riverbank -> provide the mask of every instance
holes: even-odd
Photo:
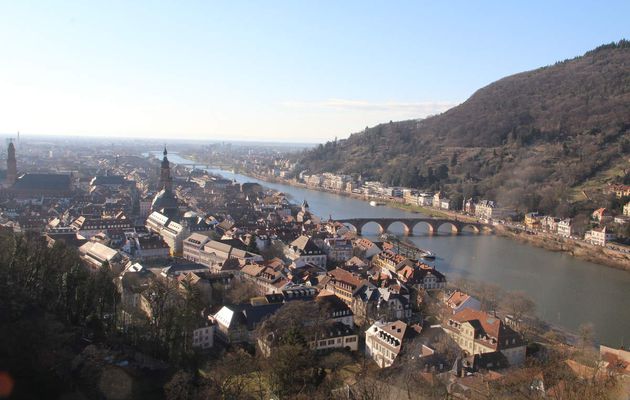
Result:
[[[550,251],[561,252],[586,261],[630,272],[630,254],[626,254],[600,246],[596,246],[585,242],[544,233],[529,234],[524,231],[519,231],[499,224],[495,229],[496,234],[505,237],[515,240],[519,242],[537,247],[543,248]]]
[[[475,218],[452,212],[414,205],[405,203],[401,198],[399,202],[395,199],[386,199],[378,197],[371,197],[354,193],[310,186],[306,184],[292,180],[267,176],[243,170],[236,170],[236,172],[248,176],[267,182],[282,184],[305,189],[318,191],[351,198],[368,202],[372,200],[385,203],[381,206],[395,208],[415,213],[423,214],[425,216],[439,218],[457,218],[464,221],[477,222]]]

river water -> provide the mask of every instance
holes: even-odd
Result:
[[[584,261],[567,255],[529,246],[504,238],[492,235],[465,234],[453,236],[448,229],[430,237],[421,225],[409,239],[418,246],[437,253],[436,266],[450,281],[459,277],[496,284],[509,291],[518,290],[524,291],[536,302],[538,315],[544,320],[574,332],[583,323],[593,323],[598,340],[603,344],[615,347],[630,344],[630,273]],[[306,198],[313,213],[324,218],[332,217],[338,219],[357,217],[422,217],[418,214],[389,207],[371,207],[368,202],[330,193],[267,182],[228,171],[213,169],[207,169],[212,173],[241,182],[257,182],[265,186],[285,193],[296,203],[300,203]],[[363,229],[364,236],[377,235],[377,226],[370,224]],[[191,163],[175,154],[169,154],[169,159],[175,163]],[[402,226],[394,226],[391,233],[402,234]]]

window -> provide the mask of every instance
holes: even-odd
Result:
[[[328,339],[328,345],[334,345],[335,341],[334,339],[330,339],[329,341]]]

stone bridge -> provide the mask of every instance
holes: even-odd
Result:
[[[493,232],[492,225],[476,222],[472,222],[455,219],[433,218],[352,218],[338,220],[336,221],[352,227],[358,235],[361,235],[363,227],[372,221],[378,225],[380,234],[387,232],[391,225],[397,222],[402,224],[406,236],[412,235],[415,227],[419,224],[426,224],[429,234],[437,233],[439,228],[443,225],[450,225],[452,233],[457,234],[461,233],[466,228],[470,228],[474,233],[489,232]]]

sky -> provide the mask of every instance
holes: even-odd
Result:
[[[466,100],[474,91],[502,77],[577,56],[601,44],[630,37],[630,2],[530,1],[297,1],[109,1],[105,2],[0,0],[0,134],[92,136],[314,142],[340,138],[382,122],[424,117],[441,112]]]

